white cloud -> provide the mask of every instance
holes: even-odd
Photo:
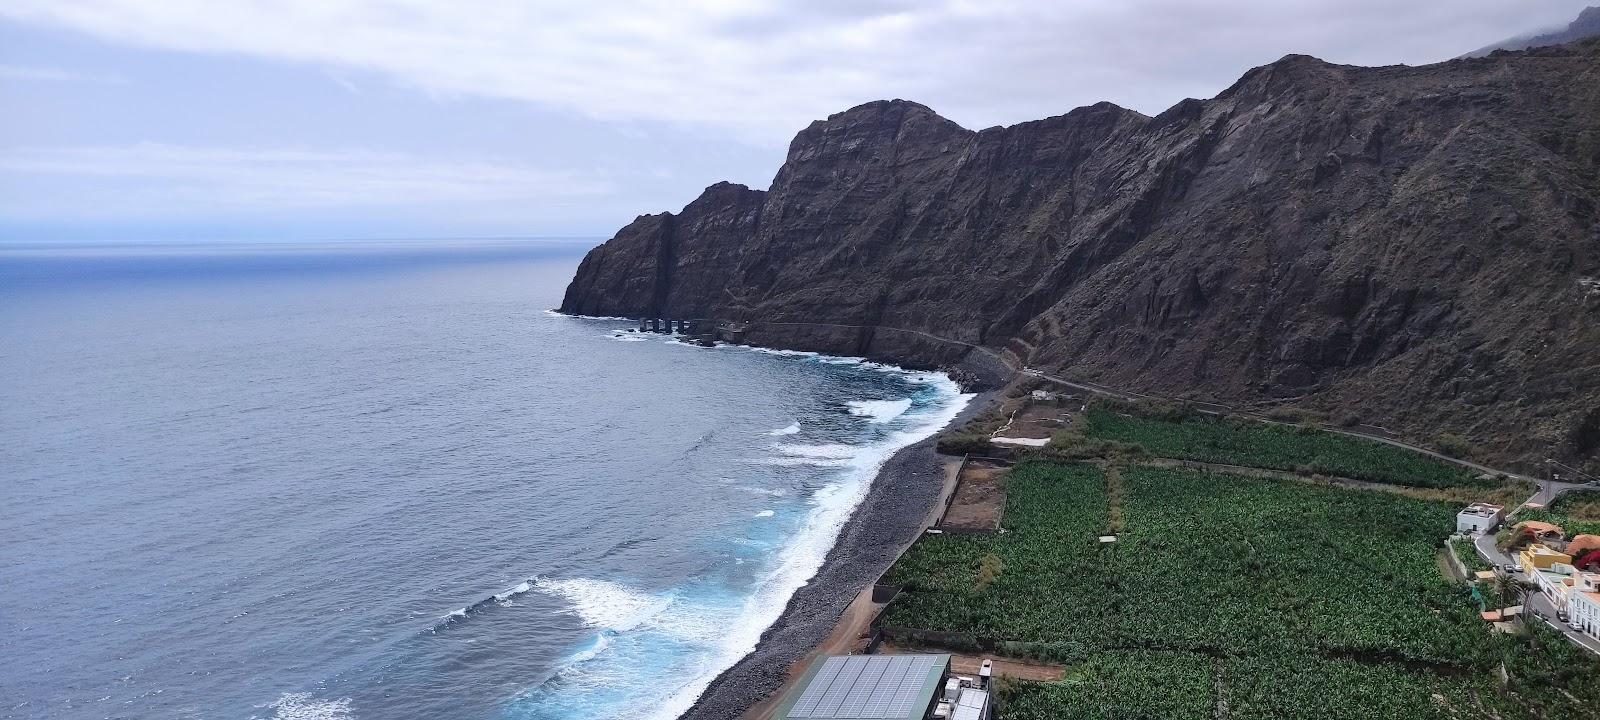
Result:
[[[89,82],[113,84],[122,84],[127,81],[121,76],[84,73],[55,67],[0,64],[0,80],[60,82]]]
[[[15,19],[70,28],[117,42],[181,51],[242,54],[379,74],[432,94],[510,98],[614,121],[659,121],[725,129],[764,143],[782,143],[809,120],[882,96],[918,99],[972,127],[1027,120],[1107,98],[1152,113],[1185,96],[1210,96],[1251,66],[1297,51],[1354,63],[1426,62],[1447,58],[1529,27],[1550,25],[1574,16],[1584,0],[1553,0],[1532,5],[1489,0],[1222,0],[1202,3],[1165,0],[1045,2],[1034,0],[624,0],[602,3],[555,1],[513,3],[494,0],[7,0],[0,12]]]
[[[249,149],[143,143],[111,147],[27,148],[0,151],[0,209],[12,216],[49,216],[67,210],[94,215],[181,215],[209,211],[448,207],[457,209],[534,207],[611,192],[611,183],[604,178],[488,161],[421,158],[404,154],[355,150],[338,152],[285,148]]]

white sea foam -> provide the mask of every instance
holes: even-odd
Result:
[[[618,331],[607,335],[610,339],[627,342],[642,342],[648,339],[641,334]]]
[[[809,351],[803,351],[783,349],[775,349],[749,346],[745,346],[753,351],[771,355],[795,357],[820,357],[820,353]]]
[[[736,486],[737,489],[755,494],[776,497],[782,497],[788,494],[787,489],[777,488],[764,488],[749,486]]]
[[[286,693],[268,707],[274,712],[267,720],[347,720],[353,717],[351,713],[351,700],[347,698],[335,700],[323,700],[314,698],[308,693]]]
[[[799,529],[773,542],[742,536],[726,537],[726,543],[761,551],[764,571],[753,586],[723,586],[711,581],[693,581],[668,596],[647,594],[612,582],[593,580],[538,581],[536,588],[567,600],[573,613],[591,627],[618,629],[613,642],[592,641],[568,657],[583,663],[581,671],[570,664],[560,672],[563,681],[534,688],[518,700],[539,716],[609,717],[619,720],[673,720],[686,711],[716,677],[753,649],[763,633],[780,616],[790,597],[816,573],[883,463],[901,448],[933,435],[957,415],[973,396],[960,394],[954,382],[939,374],[927,374],[940,395],[930,406],[900,411],[904,421],[869,445],[775,443],[772,460],[828,464],[839,469],[828,474],[828,483],[809,496],[808,511]],[[641,667],[662,672],[665,697],[637,685]],[[663,657],[676,657],[669,671],[660,664]]]
[[[868,418],[870,423],[887,423],[902,415],[912,407],[912,400],[908,398],[897,400],[879,400],[851,401],[847,403],[851,415]]]
[[[959,414],[974,395],[960,393],[955,383],[942,375],[934,375],[933,384],[940,386],[950,398],[934,410],[919,416],[920,421],[914,428],[893,433],[881,442],[860,448],[851,459],[850,469],[838,483],[815,494],[813,509],[802,528],[779,553],[777,565],[757,591],[744,600],[736,622],[717,624],[714,636],[720,638],[715,657],[701,664],[703,672],[657,705],[646,717],[650,720],[672,720],[687,710],[715,677],[753,650],[763,632],[780,616],[790,597],[814,575],[833,546],[841,529],[865,495],[879,469],[899,449],[932,436]]]
[[[769,510],[763,510],[755,514],[755,518],[760,518],[773,517],[776,511],[768,509]]]
[[[821,363],[833,365],[860,365],[866,362],[864,357],[846,357],[820,356],[816,359]]]
[[[818,444],[814,445],[800,444],[775,444],[774,449],[785,455],[795,457],[825,459],[851,459],[864,451],[865,447],[842,444]]]
[[[545,314],[551,316],[587,320],[616,321],[622,321],[631,322],[635,319],[617,316],[596,316],[564,313],[554,309],[546,309]]]
[[[623,632],[630,630],[666,609],[672,602],[672,598],[648,594],[611,581],[581,578],[562,580],[539,579],[534,586],[541,591],[564,600],[569,604],[568,611],[578,616],[587,626]]]
[[[434,632],[466,618],[470,615],[483,609],[492,603],[502,605],[509,604],[514,597],[527,592],[536,586],[538,578],[524,581],[504,591],[492,595],[471,605],[450,611],[438,621],[433,628]]]
[[[609,630],[602,630],[594,635],[590,643],[567,657],[564,664],[568,667],[574,666],[589,661],[603,653],[612,644],[612,640],[616,635],[615,631]]]
[[[801,429],[801,425],[797,422],[785,427],[770,431],[766,434],[773,436],[785,436],[799,433]]]
[[[496,601],[502,603],[509,602],[513,597],[527,592],[534,587],[535,580],[526,580],[511,588],[501,593],[496,594],[493,596]]]
[[[773,457],[751,461],[756,464],[780,467],[801,467],[805,466],[820,467],[847,467],[851,461],[847,458],[786,457]]]

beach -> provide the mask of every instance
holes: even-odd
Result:
[[[781,617],[764,633],[755,649],[715,679],[682,718],[686,720],[734,720],[784,687],[793,666],[827,638],[848,606],[890,566],[904,548],[917,538],[945,487],[947,457],[936,453],[937,435],[900,449],[880,468],[866,496],[851,515],[816,575],[792,595]],[[975,396],[949,426],[959,426],[990,408],[1000,398],[1000,391],[990,389]]]

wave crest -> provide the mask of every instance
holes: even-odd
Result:
[[[850,415],[860,417],[866,417],[872,423],[887,423],[901,416],[911,408],[912,400],[908,398],[896,400],[877,400],[851,401],[847,403]]]
[[[310,693],[286,693],[267,707],[274,711],[269,720],[347,720],[351,717],[351,699],[325,700],[313,698]]]
[[[658,615],[672,604],[672,598],[642,592],[611,581],[582,578],[560,580],[539,579],[533,586],[540,591],[568,602],[568,612],[577,616],[589,627],[625,632]]]

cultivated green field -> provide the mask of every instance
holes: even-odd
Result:
[[[1333,476],[1418,487],[1442,488],[1477,484],[1472,471],[1394,446],[1310,428],[1196,416],[1178,421],[1128,416],[1100,407],[1089,408],[1084,431],[1088,437],[1141,444],[1151,456],[1291,471],[1303,470]]]
[[[1504,657],[1514,666],[1527,651],[1522,644],[1489,636],[1465,587],[1447,580],[1438,561],[1443,539],[1453,531],[1454,506],[1395,494],[1166,468],[1128,467],[1116,474],[1115,510],[1107,498],[1107,475],[1090,464],[1026,463],[1008,475],[1005,534],[926,536],[910,549],[885,579],[905,589],[886,611],[882,624],[892,638],[909,643],[931,642],[1049,660],[1068,667],[1062,683],[1009,683],[1001,693],[1003,718],[1211,718],[1299,718],[1481,717],[1489,709],[1503,718],[1582,716],[1593,708],[1554,692],[1540,701],[1555,704],[1537,713],[1497,693],[1493,671]],[[1514,688],[1546,683],[1555,671],[1546,667],[1512,680]],[[1095,542],[1118,514],[1124,527],[1116,544]],[[1591,682],[1578,698],[1600,702],[1600,682]],[[1600,665],[1577,656],[1576,667],[1600,676]]]
[[[1004,717],[1010,720],[1057,720],[1061,718],[1080,718],[1084,720],[1122,720],[1126,718],[1211,718],[1216,705],[1212,658],[1186,653],[1162,653],[1146,651],[1110,651],[1096,654],[1076,665],[1061,683],[1028,683],[1006,684],[1001,694]]]
[[[1453,530],[1454,508],[1397,495],[1166,468],[1130,468],[1122,471],[1124,530],[1117,543],[1102,546],[1094,538],[1108,527],[1104,473],[1094,465],[1019,465],[1007,478],[1006,533],[986,536],[931,536],[917,542],[885,579],[907,590],[885,614],[886,625],[969,635],[973,644],[983,640],[1212,652],[1250,652],[1265,647],[1376,653],[1413,660],[1456,663],[1474,650],[1480,628],[1464,598],[1468,592],[1439,574],[1439,541]],[[999,577],[978,591],[973,575],[987,554],[998,556],[1004,568]],[[1053,598],[1049,606],[1036,601],[1041,595]]]
[[[1004,522],[1008,532],[997,535],[940,535],[921,538],[891,570],[884,582],[903,585],[904,592],[889,608],[885,623],[983,637],[1032,642],[1099,641],[1109,609],[1101,599],[1107,580],[1095,538],[1106,526],[1107,511],[1103,473],[1091,465],[1026,464],[1014,468],[1006,477],[1007,506]],[[993,553],[1004,565],[999,577],[979,591],[975,579],[983,557]],[[1051,597],[1051,603],[1039,602],[1041,596]]]
[[[1460,676],[1413,670],[1394,663],[1377,664],[1284,653],[1243,657],[1216,657],[1184,652],[1106,651],[1074,666],[1061,683],[1005,683],[1000,694],[1002,720],[1058,720],[1062,718],[1121,720],[1128,718],[1175,720],[1314,718],[1349,720],[1385,720],[1425,718],[1470,718],[1478,696],[1493,697],[1492,676],[1480,674]]]

